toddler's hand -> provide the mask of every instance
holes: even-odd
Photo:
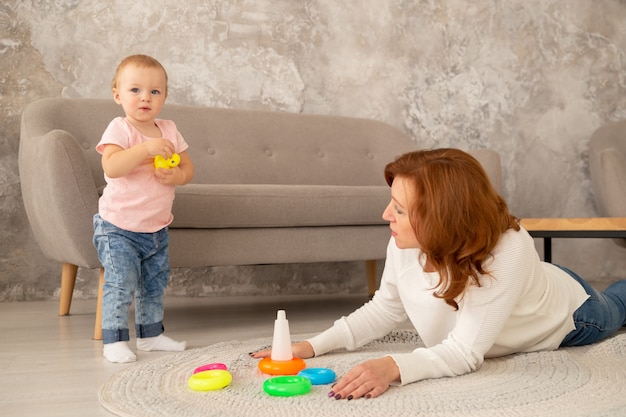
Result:
[[[157,155],[162,155],[165,159],[169,159],[175,151],[174,146],[172,142],[163,138],[158,139],[152,139],[147,141],[143,143],[148,153],[148,157],[153,157]]]
[[[161,168],[155,169],[155,176],[158,182],[165,185],[177,185],[181,183],[181,176],[184,175],[179,167],[174,167],[172,168]]]

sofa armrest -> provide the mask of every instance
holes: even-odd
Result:
[[[606,217],[626,217],[626,137],[625,133],[626,125],[626,120],[622,120],[604,124],[593,133],[590,140],[589,155],[589,164],[591,183],[597,209],[599,214]]]
[[[71,263],[82,267],[95,268],[100,266],[92,241],[93,231],[92,219],[98,208],[98,195],[93,177],[87,162],[82,148],[71,134],[63,130],[53,130],[41,136],[29,136],[26,128],[21,133],[19,156],[19,169],[22,195],[27,215],[36,239],[45,255],[60,262]]]
[[[615,148],[608,148],[600,151],[598,155],[598,166],[594,166],[594,172],[596,179],[595,190],[596,196],[596,200],[600,214],[612,217],[624,217],[626,214],[626,161],[623,155]]]

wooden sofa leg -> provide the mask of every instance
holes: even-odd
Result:
[[[104,268],[100,268],[98,288],[97,305],[93,339],[96,340],[102,340],[102,299],[103,295],[104,275]]]
[[[367,278],[368,294],[370,298],[373,296],[377,289],[377,278],[376,274],[377,270],[377,260],[366,260],[366,270]]]
[[[61,287],[60,296],[59,312],[59,316],[64,316],[69,315],[73,293],[74,288],[77,274],[78,266],[68,263],[64,263],[62,266]]]

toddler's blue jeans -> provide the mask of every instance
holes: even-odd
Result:
[[[129,340],[129,310],[134,296],[135,302],[135,329],[137,338],[154,337],[164,332],[163,321],[164,308],[163,304],[164,292],[169,279],[170,272],[168,248],[169,236],[167,227],[154,233],[136,233],[119,228],[103,219],[97,214],[93,218],[94,230],[94,243],[101,263],[104,268],[104,278],[102,316],[102,332],[104,344]]]
[[[592,287],[581,277],[567,268],[556,265],[579,282],[590,296],[574,313],[573,317],[576,328],[566,336],[560,346],[580,346],[598,342],[616,333],[622,326],[626,325],[626,280],[618,281],[612,284],[602,293]]]

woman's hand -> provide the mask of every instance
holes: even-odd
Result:
[[[353,368],[334,385],[328,397],[333,397],[338,400],[343,399],[351,400],[363,397],[368,398],[374,398],[384,393],[389,387],[391,383],[400,381],[400,372],[398,366],[390,356],[377,359],[371,360],[361,363]]]
[[[297,342],[292,344],[292,352],[293,356],[303,359],[307,359],[315,356],[315,354],[312,345],[306,341],[301,342]],[[271,349],[267,349],[259,351],[250,353],[251,358],[260,359],[267,357],[271,357]]]

